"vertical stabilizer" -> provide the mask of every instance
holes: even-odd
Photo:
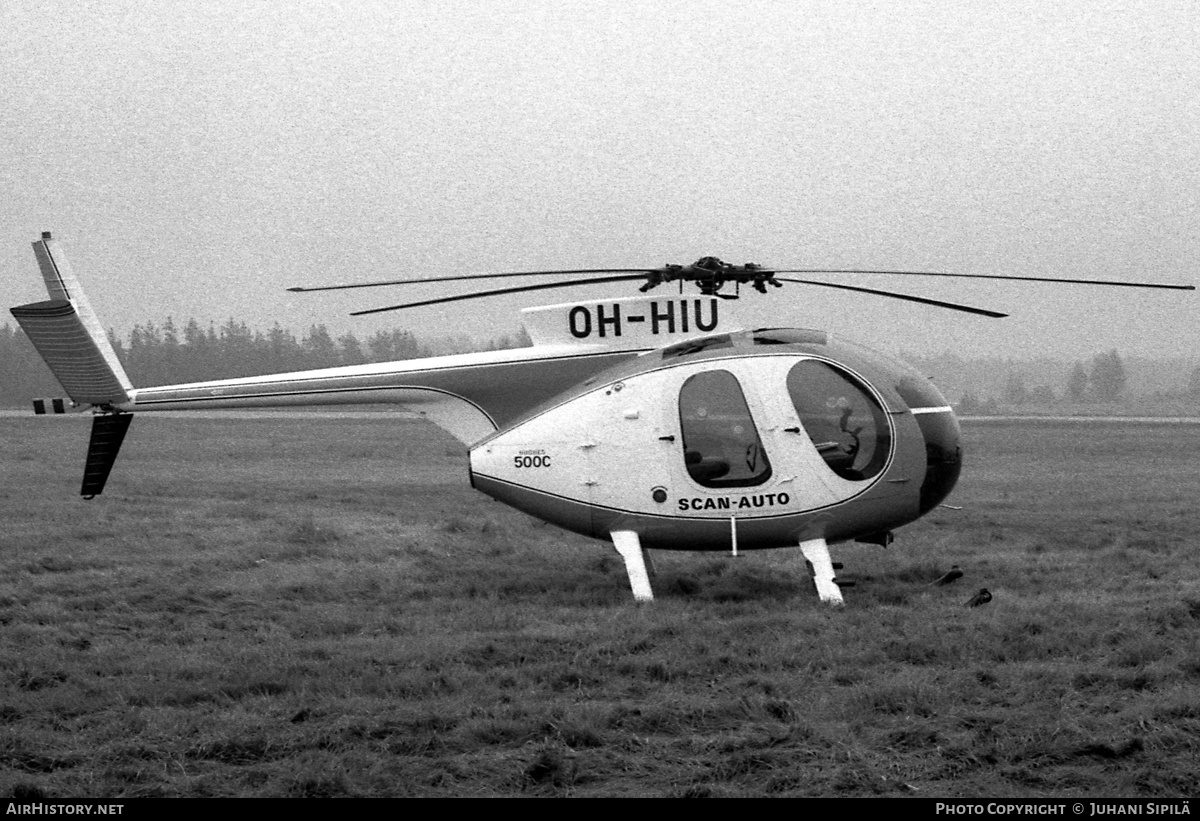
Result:
[[[132,386],[100,322],[74,276],[65,256],[48,231],[33,246],[50,300],[12,308],[12,314],[72,400],[80,404],[113,405],[128,402]]]
[[[101,413],[94,417],[85,470],[80,493],[87,500],[101,493],[114,464],[133,415],[128,413]]]
[[[75,405],[93,405],[99,411],[94,418],[81,494],[87,500],[102,492],[133,415],[115,412],[115,406],[129,402],[133,388],[98,318],[86,298],[61,250],[48,232],[43,232],[41,240],[33,243],[35,255],[48,292],[49,300],[11,308],[11,313]],[[34,400],[35,413],[63,413],[66,404],[60,400]]]

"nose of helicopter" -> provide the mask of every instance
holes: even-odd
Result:
[[[920,490],[919,511],[923,515],[942,502],[950,493],[956,483],[961,471],[962,461],[962,451],[959,424],[952,411],[948,407],[917,415],[918,425],[925,440],[927,464],[926,474]]]
[[[896,390],[912,412],[925,442],[926,452],[926,474],[920,489],[919,511],[922,516],[938,505],[950,494],[960,474],[962,465],[962,450],[959,423],[946,399],[930,381],[913,374],[901,377],[896,384]]]

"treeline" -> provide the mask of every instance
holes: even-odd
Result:
[[[180,329],[170,317],[160,325],[151,322],[134,327],[126,340],[109,333],[109,338],[133,383],[138,386],[181,383],[433,356],[432,350],[407,330],[379,331],[363,341],[350,332],[334,338],[324,325],[314,325],[300,338],[278,325],[263,333],[231,318],[219,328],[210,323],[206,329],[192,318]],[[0,406],[19,407],[27,405],[32,398],[62,396],[62,390],[19,326],[6,324],[0,327]],[[527,336],[520,334],[491,341],[484,349],[512,348],[530,344]]]
[[[1094,355],[1090,362],[1077,361],[1072,364],[1053,361],[989,363],[986,375],[947,393],[959,411],[968,414],[986,414],[1033,407],[1047,409],[1056,407],[1068,412],[1097,405],[1113,406],[1139,398],[1143,400],[1200,400],[1200,367],[1182,367],[1180,362],[1139,360],[1130,368],[1116,350]],[[964,360],[959,371],[980,370]],[[1140,384],[1134,386],[1135,376]]]
[[[1076,404],[1090,402],[1110,403],[1119,401],[1125,395],[1129,379],[1124,363],[1117,350],[1096,354],[1089,367],[1082,361],[1075,362],[1065,383],[1057,391],[1052,385],[1042,384],[1028,385],[1020,375],[1010,373],[999,396],[992,398],[992,404],[1000,404],[1017,407],[1033,404],[1044,405],[1065,401]],[[985,411],[984,402],[966,393],[962,400],[960,409],[965,413]]]
[[[300,337],[277,325],[267,331],[254,330],[234,319],[204,327],[193,319],[180,328],[169,318],[160,325],[152,322],[134,327],[127,339],[108,336],[135,385],[148,386],[416,358],[448,353],[521,347],[532,344],[526,333],[500,337],[481,346],[464,337],[436,340],[437,351],[405,330],[379,331],[362,341],[351,332],[334,338],[324,325],[315,325]],[[902,357],[935,380],[948,399],[963,413],[991,413],[1013,408],[1058,406],[1069,412],[1072,406],[1120,402],[1135,394],[1200,401],[1200,368],[1191,363],[1136,360],[1130,366],[1115,350],[1095,355],[1090,362],[981,360],[968,360],[952,354],[925,357],[909,354]],[[17,325],[0,324],[0,407],[26,407],[32,398],[63,396],[62,389]]]

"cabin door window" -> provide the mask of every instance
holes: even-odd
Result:
[[[713,488],[746,487],[765,483],[771,475],[771,466],[739,383],[732,373],[721,369],[696,374],[685,381],[680,392],[679,405],[685,464],[692,479],[702,486]]]

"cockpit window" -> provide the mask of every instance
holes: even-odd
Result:
[[[721,369],[697,374],[689,378],[681,388],[679,403],[685,463],[689,474],[698,484],[714,488],[754,486],[764,482],[771,476],[771,467],[738,381],[732,373]]]
[[[870,393],[849,376],[823,362],[808,359],[793,367],[787,377],[788,392],[803,426],[825,463],[840,477],[853,481],[866,480],[878,475],[886,463],[890,450],[890,431],[885,413]]]

